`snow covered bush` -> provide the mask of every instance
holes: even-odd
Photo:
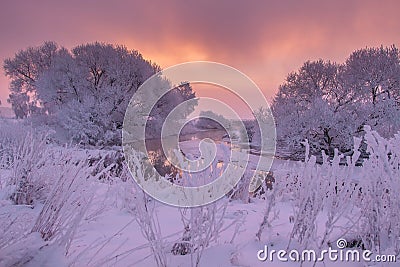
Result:
[[[275,206],[276,203],[288,203],[292,206],[293,212],[288,218],[290,222],[293,222],[293,226],[290,232],[288,247],[290,247],[295,239],[296,245],[305,248],[311,248],[320,249],[331,243],[335,237],[347,234],[347,230],[343,230],[351,226],[351,221],[346,217],[349,213],[354,212],[357,195],[359,188],[353,178],[354,174],[357,170],[356,163],[360,153],[358,151],[351,157],[347,157],[347,166],[342,166],[340,163],[343,157],[336,149],[332,160],[325,154],[323,154],[323,164],[317,164],[315,155],[310,155],[310,147],[307,141],[305,143],[306,153],[304,162],[294,162],[290,167],[286,164],[282,165],[280,170],[274,171],[274,180],[271,190],[266,189],[266,208],[263,218],[256,236],[261,239],[263,232],[270,228],[272,220],[276,219],[279,215],[279,211]],[[355,139],[355,144],[360,145],[362,139]]]
[[[249,190],[251,179],[253,172],[247,169],[238,183],[232,191],[228,194],[231,200],[240,200],[244,203],[249,203],[250,201],[250,194]]]
[[[276,182],[273,185],[273,191],[266,195],[266,210],[257,235],[259,240],[269,223],[274,204],[280,202],[290,204],[293,208],[292,218],[293,226],[290,231],[288,247],[297,247],[320,250],[332,245],[338,238],[345,238],[348,242],[348,246],[356,246],[363,249],[368,249],[376,253],[390,252],[399,255],[400,217],[399,213],[400,201],[400,172],[399,151],[400,145],[400,135],[396,134],[393,138],[385,139],[366,125],[364,128],[365,134],[364,140],[360,138],[354,138],[354,153],[350,156],[345,156],[335,149],[333,159],[326,154],[322,155],[322,164],[316,163],[316,157],[310,154],[309,144],[305,142],[306,153],[304,162],[290,163],[294,166],[281,165],[281,169],[274,172]],[[364,141],[366,145],[369,158],[364,161],[362,166],[358,166],[357,162],[362,152],[360,148]]]
[[[228,225],[225,225],[224,219],[228,205],[232,197],[236,192],[237,188],[235,188],[226,195],[217,201],[199,207],[179,208],[184,231],[181,239],[172,246],[172,253],[175,255],[183,255],[190,254],[190,258],[191,266],[200,266],[201,259],[203,255],[204,250],[213,243],[216,243],[222,232],[231,227],[239,223],[235,221]],[[225,170],[229,161],[228,151],[224,150],[223,159],[217,159],[211,160],[206,156],[197,162],[201,167],[204,162],[211,162],[210,166],[199,172],[193,172],[183,171],[180,178],[179,183],[184,186],[199,186],[207,184],[218,179]],[[184,162],[184,158],[178,156],[181,166],[185,166]],[[237,166],[246,165],[240,161]],[[248,196],[248,183],[246,189]]]
[[[271,227],[271,223],[274,219],[278,217],[278,211],[274,209],[276,202],[276,194],[278,190],[279,192],[278,185],[274,183],[274,187],[269,189],[267,188],[265,192],[264,192],[266,204],[266,207],[264,211],[263,218],[263,219],[256,234],[256,237],[260,240],[263,233],[266,228]]]
[[[87,160],[76,161],[74,157],[74,151],[70,149],[70,152],[63,155],[58,159],[58,172],[53,178],[55,181],[40,213],[31,232],[39,232],[43,240],[59,245],[65,249],[65,254],[67,254],[75,233],[81,221],[84,217],[91,203],[94,192],[91,187],[92,179],[96,181],[101,172],[94,176],[92,174],[97,165],[90,166]],[[101,161],[96,164],[101,165]]]
[[[133,201],[135,204],[134,214],[136,221],[140,227],[142,235],[144,236],[149,243],[156,265],[160,267],[167,266],[166,248],[166,244],[163,239],[160,227],[160,221],[156,212],[157,201],[153,199],[148,195],[144,192],[136,185],[135,196]]]
[[[128,177],[124,179],[127,187],[128,186],[127,190],[134,194],[129,194],[132,198],[127,199],[126,207],[128,211],[132,212],[144,238],[147,240],[157,266],[161,267],[163,266],[167,266],[166,249],[166,245],[161,233],[160,222],[156,212],[156,207],[159,203],[142,190],[127,170],[124,173]],[[146,165],[142,163],[143,156],[141,153],[132,151],[129,155],[129,161],[133,164],[131,169],[135,172],[131,174],[139,176],[144,180],[151,170],[147,169]],[[124,165],[126,170],[128,166]]]
[[[170,244],[161,233],[160,220],[157,215],[157,209],[162,208],[163,204],[144,193],[132,178],[127,180],[127,186],[126,190],[129,191],[127,201],[125,208],[133,214],[141,230],[143,236],[147,240],[157,266],[167,266],[167,254],[171,251],[173,255],[187,255],[192,266],[199,266],[204,250],[212,244],[216,244],[222,232],[239,224],[236,219],[225,225],[225,219],[226,210],[230,202],[230,198],[234,191],[215,202],[200,207],[186,208],[176,208],[181,217],[182,227],[182,236]],[[173,182],[185,186],[201,186],[217,179],[225,169],[224,164],[216,158],[207,169],[199,172],[188,172],[182,171],[180,175]],[[155,171],[150,166],[143,163],[143,155],[132,151],[127,162],[131,163],[132,176],[142,177],[138,180],[145,180],[145,177],[156,175]],[[181,157],[177,156],[178,160],[186,160]]]
[[[184,208],[180,210],[184,232],[180,241],[174,244],[171,252],[175,255],[183,255],[190,254],[191,266],[199,266],[201,258],[205,249],[213,242],[216,242],[221,233],[224,229],[224,217],[228,203],[227,199],[222,199],[205,206],[194,208]]]
[[[10,197],[15,204],[19,205],[23,204],[28,205],[34,204],[34,200],[43,198],[43,192],[46,188],[46,181],[40,177],[39,170],[45,165],[50,153],[46,145],[46,136],[40,134],[36,134],[33,129],[29,129],[24,135],[16,140],[12,144],[12,157],[7,159],[11,170],[10,176],[7,182],[7,187],[11,190]]]
[[[25,137],[25,135],[29,128],[26,127],[21,123],[19,121],[13,120],[0,119],[0,167],[1,168],[9,169],[12,166],[14,158],[14,150]]]
[[[293,197],[295,200],[294,205],[294,225],[290,235],[291,239],[296,238],[298,242],[306,247],[309,246],[309,242],[316,239],[316,220],[323,207],[323,201],[326,196],[321,169],[316,166],[316,157],[312,156],[308,159],[308,153],[306,153],[306,160],[298,170],[299,176],[294,178],[297,180],[292,184],[296,186],[293,190]]]
[[[399,210],[400,204],[400,133],[396,134],[392,139],[385,139],[379,135],[376,131],[372,131],[370,127],[366,127],[366,132],[365,139],[368,146],[369,158],[363,165],[362,177],[360,180],[360,200],[357,206],[360,210],[361,218],[358,227],[359,233],[365,247],[379,253],[389,248],[393,249],[398,256],[400,253],[400,214]]]

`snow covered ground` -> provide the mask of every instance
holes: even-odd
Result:
[[[34,239],[30,238],[30,244],[23,238],[23,244],[18,243],[10,248],[1,250],[2,255],[0,263],[8,262],[6,256],[12,258],[18,257],[22,246],[27,246],[38,251],[34,254],[35,260],[28,265],[31,266],[60,266],[60,261],[67,265],[84,266],[156,266],[147,241],[142,235],[140,228],[136,222],[133,214],[120,203],[126,189],[125,184],[121,183],[110,185],[98,182],[94,187],[96,191],[93,205],[81,222],[65,260],[61,251],[54,256],[54,248],[43,251],[44,242],[36,234]],[[224,217],[224,224],[227,225],[236,220],[239,228],[232,226],[222,233],[216,242],[206,249],[200,262],[200,266],[272,266],[269,262],[262,262],[257,259],[257,252],[266,245],[273,249],[285,249],[287,244],[292,226],[289,217],[293,216],[292,207],[287,203],[279,203],[276,208],[279,212],[279,218],[274,221],[263,237],[262,241],[258,241],[255,235],[262,219],[265,206],[265,201],[261,199],[255,199],[248,203],[237,201],[231,201]],[[157,202],[157,213],[161,224],[162,234],[168,245],[164,248],[168,258],[169,266],[190,266],[190,255],[175,255],[171,253],[172,246],[181,236],[183,231],[178,208],[168,206]],[[0,210],[2,225],[11,216],[18,221],[21,225],[14,225],[16,231],[25,233],[29,232],[42,207],[41,204],[32,208],[25,206],[18,206],[3,200]],[[300,266],[297,262],[285,263],[280,263],[275,259],[273,266]],[[365,266],[362,264],[344,263],[339,266]],[[334,266],[335,263],[325,262],[326,266]],[[234,231],[238,231],[235,237]],[[41,255],[45,253],[45,258]]]
[[[198,266],[300,266],[300,262],[281,262],[275,257],[274,262],[258,260],[259,252],[267,246],[269,251],[315,249],[318,253],[323,249],[338,249],[336,241],[344,237],[349,245],[343,251],[356,250],[362,253],[364,247],[350,246],[351,241],[358,240],[367,246],[367,241],[374,242],[370,234],[377,234],[380,247],[373,253],[398,254],[399,223],[395,213],[399,210],[398,171],[397,162],[379,157],[362,167],[350,166],[339,166],[339,158],[322,165],[315,164],[315,158],[311,157],[305,162],[289,162],[275,159],[272,169],[274,180],[272,191],[263,186],[263,191],[244,198],[221,199],[215,203],[215,219],[205,210],[196,209],[204,215],[198,216],[187,209],[173,207],[142,196],[133,183],[133,179],[125,180],[127,174],[117,168],[118,164],[107,158],[106,154],[119,155],[114,151],[90,150],[58,147],[52,144],[46,151],[45,160],[38,165],[31,165],[31,172],[43,180],[44,191],[40,191],[40,196],[31,203],[16,205],[11,196],[18,186],[9,184],[9,178],[17,173],[15,167],[3,165],[0,171],[0,266],[158,266],[153,249],[159,249],[159,255],[167,266],[196,266],[195,257],[199,256]],[[174,255],[174,245],[184,243],[185,225],[196,229],[195,221],[204,223],[205,227],[217,227],[208,239],[203,234],[209,232],[194,232],[189,239],[200,252],[202,247],[198,240],[208,240],[200,257],[198,252]],[[326,258],[322,263],[303,262],[302,266],[398,266],[398,263],[356,262],[332,261]],[[375,182],[368,188],[368,176],[377,177],[377,172],[382,174],[375,181],[395,192],[391,195],[374,190],[375,198],[367,198],[369,190],[380,187]],[[181,149],[190,154],[198,153],[196,140],[181,143]],[[393,147],[395,139],[374,147],[375,155],[383,157],[382,147]],[[368,225],[367,221],[373,219],[376,225]],[[397,155],[393,148],[392,155]]]

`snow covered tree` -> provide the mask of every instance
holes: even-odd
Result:
[[[54,42],[46,42],[42,45],[37,47],[30,47],[25,50],[20,50],[13,58],[9,58],[5,60],[3,65],[5,73],[11,80],[10,87],[10,93],[8,101],[12,106],[17,118],[24,118],[33,113],[38,112],[39,101],[36,92],[36,83],[39,77],[44,71],[50,67],[55,56],[55,55],[59,53],[60,49]]]
[[[342,153],[352,148],[353,135],[362,135],[362,125],[370,125],[385,137],[392,136],[400,129],[400,112],[399,107],[400,95],[400,63],[399,52],[396,47],[392,46],[388,48],[367,48],[355,51],[343,65],[320,60],[312,62],[308,61],[296,72],[289,74],[273,101],[272,106],[277,125],[278,145],[293,147],[295,152],[300,152],[299,145],[303,140],[308,139],[313,153],[325,150],[331,157],[333,154],[333,148],[337,147]]]
[[[130,51],[125,47],[99,43],[94,43],[75,47],[72,52],[64,51],[54,60],[54,64],[44,72],[37,83],[38,95],[47,111],[54,114],[58,123],[67,130],[71,137],[77,141],[92,144],[118,143],[125,110],[131,97],[145,80],[159,70],[159,67],[143,59],[140,53],[136,51]]]
[[[345,79],[345,86],[351,89],[354,93],[355,97],[354,101],[357,106],[356,113],[362,121],[364,126],[366,123],[376,129],[379,133],[385,137],[393,136],[399,128],[400,124],[399,110],[400,92],[400,55],[399,51],[395,46],[385,47],[376,48],[367,48],[358,50],[351,54],[346,62]]]
[[[222,115],[215,113],[210,110],[206,110],[208,111],[201,111],[199,115],[199,117],[196,122],[196,127],[206,129],[223,129],[223,125],[227,125],[230,126],[231,122]]]
[[[42,46],[21,51],[12,59],[5,60],[4,67],[7,75],[12,79],[10,100],[17,116],[21,118],[40,113],[45,121],[65,130],[71,138],[78,142],[94,145],[119,144],[124,115],[130,99],[144,81],[160,70],[159,66],[143,58],[137,50],[129,50],[125,47],[95,42],[78,46],[70,50],[58,47],[55,43],[49,42]],[[190,84],[183,84],[168,95],[158,104],[153,113],[153,119],[154,129],[159,129],[159,121],[166,117],[165,113],[181,102],[194,97]]]
[[[180,116],[175,120],[171,120],[167,123],[177,123],[177,120],[186,118],[188,115],[194,111],[194,108],[198,101],[194,99],[195,95],[190,84],[188,82],[184,82],[176,87],[169,91],[158,100],[156,104],[152,109],[149,115],[146,126],[146,138],[161,138],[161,131],[163,124],[166,120],[167,116],[172,112],[175,107],[182,103],[191,99],[193,104],[184,106],[187,108],[181,110]],[[155,90],[159,90],[161,88],[154,88]],[[169,124],[168,127],[174,127]],[[149,103],[154,102],[150,100]],[[150,94],[148,97],[152,97]],[[170,83],[167,81],[163,81],[165,82]]]
[[[272,105],[273,112],[276,119],[278,142],[297,148],[301,141],[308,139],[312,148],[318,151],[323,149],[329,152],[333,152],[333,146],[341,146],[341,150],[346,150],[349,146],[349,141],[352,137],[352,120],[347,116],[343,116],[342,112],[345,99],[348,94],[341,87],[340,80],[342,68],[336,64],[320,60],[315,62],[307,62],[302,66],[298,72],[289,74],[284,84],[280,87]]]

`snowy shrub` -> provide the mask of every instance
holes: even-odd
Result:
[[[237,219],[227,225],[224,225],[225,214],[230,198],[230,194],[217,201],[204,206],[192,208],[178,208],[181,215],[182,228],[183,232],[182,237],[171,245],[170,250],[174,255],[190,255],[191,266],[199,266],[201,258],[205,249],[213,243],[216,243],[221,233],[229,228],[238,224]],[[152,198],[142,191],[133,179],[121,179],[127,182],[126,191],[122,194],[128,197],[124,208],[133,213],[143,235],[149,243],[150,248],[157,266],[167,266],[167,248],[169,245],[161,234],[160,223],[156,210],[162,204]],[[200,172],[182,172],[180,178],[173,181],[181,185],[188,186],[197,186],[208,183],[219,177],[224,169],[223,164],[218,160],[214,160],[209,168]],[[142,162],[143,155],[132,152],[128,160],[131,165],[132,175],[140,177],[139,180],[143,180],[150,175],[156,175],[155,171],[151,169],[146,164]],[[183,160],[182,156],[177,159]]]
[[[299,188],[295,192],[294,198],[298,200],[295,203],[295,219],[293,228],[291,234],[291,238],[295,238],[302,244],[307,246],[310,240],[315,240],[316,236],[316,219],[322,208],[323,198],[325,197],[323,188],[320,188],[319,180],[321,182],[321,172],[319,168],[315,168],[316,159],[315,156],[311,156],[304,164],[302,169],[299,170],[300,177],[297,180]]]
[[[11,169],[11,176],[7,182],[8,187],[11,189],[10,196],[14,203],[20,205],[20,204],[31,205],[33,204],[35,199],[40,199],[43,195],[43,191],[46,185],[44,180],[39,176],[39,170],[45,165],[50,153],[46,145],[46,136],[35,133],[33,129],[29,129],[22,138],[19,138],[13,142],[12,153],[12,158],[9,158],[9,161]]]
[[[265,199],[265,196],[268,190],[271,190],[278,185],[275,179],[273,171],[269,171],[267,172],[263,171],[259,171],[257,174],[256,178],[258,181],[255,185],[256,190],[250,193],[251,196]]]
[[[400,204],[400,163],[399,159],[400,135],[396,134],[392,139],[385,139],[366,125],[364,141],[370,158],[363,162],[363,166],[358,166],[357,162],[362,152],[362,139],[354,138],[354,152],[352,156],[345,156],[335,149],[333,159],[323,152],[322,159],[322,164],[316,164],[316,156],[310,155],[309,144],[305,143],[306,153],[304,162],[296,162],[289,169],[282,165],[282,170],[275,172],[275,182],[271,194],[266,196],[267,206],[263,221],[256,236],[259,238],[269,223],[272,207],[276,201],[288,201],[293,207],[293,226],[290,232],[289,248],[294,240],[304,248],[310,248],[321,249],[332,244],[339,237],[346,237],[349,246],[357,246],[378,253],[389,250],[399,256],[400,250],[400,222],[399,208]]]
[[[265,198],[267,190],[272,190],[275,179],[272,172],[259,171],[255,172],[254,170],[250,170],[250,167],[248,166],[239,182],[232,191],[228,194],[231,200],[240,200],[244,203],[250,203],[252,198]]]
[[[393,138],[387,140],[380,136],[376,131],[372,131],[368,126],[366,130],[365,140],[368,146],[369,158],[363,165],[363,176],[360,180],[360,200],[357,206],[360,208],[361,218],[359,226],[359,235],[361,236],[364,246],[378,253],[389,248],[393,248],[398,256],[400,252],[400,216],[399,212],[400,202],[400,133],[396,134]]]
[[[110,150],[108,151],[103,151],[97,155],[93,155],[88,158],[88,162],[89,166],[97,166],[93,170],[92,175],[96,175],[100,180],[105,181],[112,180],[117,178],[121,178],[123,180],[127,179],[126,175],[124,175],[125,168],[124,165],[124,155],[118,150],[114,151]]]
[[[18,145],[25,137],[25,135],[28,129],[22,125],[19,121],[15,121],[0,119],[0,126],[1,124],[0,131],[0,168],[4,168],[6,169],[10,168],[13,162],[14,158],[13,154],[15,149]]]
[[[257,121],[255,120],[244,120],[243,123],[245,127],[247,137],[250,143],[254,142],[253,141],[253,138],[257,132],[257,136],[260,134],[256,131],[259,131]],[[243,140],[245,140],[244,138]]]
[[[183,255],[190,254],[191,266],[199,266],[204,251],[211,243],[215,243],[218,239],[223,231],[232,226],[238,224],[237,220],[233,222],[228,226],[224,225],[224,217],[231,198],[236,192],[237,188],[235,188],[225,196],[214,202],[199,207],[179,208],[184,231],[181,239],[172,246],[172,253],[175,255]],[[182,176],[179,182],[185,186],[200,186],[211,182],[219,178],[224,171],[226,166],[224,162],[228,162],[228,155],[224,154],[224,160],[214,159],[209,167],[202,171],[198,172],[182,172]],[[185,166],[183,157],[178,157],[180,161],[180,166]],[[239,162],[237,166],[244,166],[243,162]],[[209,158],[204,158],[204,162],[209,162]],[[247,186],[246,190],[248,195],[249,186]],[[200,159],[197,164],[202,164]]]
[[[52,190],[48,196],[31,232],[39,232],[41,236],[44,240],[58,245],[64,247],[67,254],[74,235],[81,221],[89,207],[93,197],[93,190],[91,190],[90,182],[89,178],[96,179],[92,174],[93,170],[97,165],[90,167],[87,161],[82,161],[76,162],[73,158],[73,153],[68,153],[59,159],[59,170],[54,178],[56,181],[52,186]]]
[[[205,206],[193,208],[183,208],[180,210],[184,231],[183,235],[180,241],[174,244],[172,251],[173,255],[183,255],[190,254],[191,266],[199,266],[201,258],[205,249],[213,242],[216,242],[221,233],[224,229],[224,217],[228,203],[227,199],[222,199]]]
[[[133,190],[134,195],[128,194],[134,198],[128,199],[126,208],[134,214],[135,219],[139,226],[142,234],[148,242],[157,266],[167,266],[167,261],[165,248],[166,246],[162,236],[159,219],[156,212],[156,206],[158,202],[145,193],[133,179],[127,171],[123,173],[128,177],[132,178],[122,179],[126,181],[128,191]],[[142,164],[143,155],[139,153],[133,152],[129,156],[129,162],[133,163],[131,170],[135,170],[133,174],[139,176],[144,180],[144,177],[150,173],[145,164]],[[126,165],[123,166],[127,169]]]
[[[244,203],[249,203],[250,201],[250,195],[249,188],[251,180],[253,173],[252,171],[246,170],[242,177],[238,183],[235,187],[228,195],[229,196],[231,200],[240,200]]]
[[[142,234],[148,241],[150,245],[151,250],[157,266],[167,266],[166,252],[165,250],[166,248],[164,240],[163,242],[160,226],[160,222],[157,214],[155,211],[157,202],[137,187],[136,194],[134,201],[136,207],[134,214],[137,222],[140,227]]]
[[[335,232],[335,234],[339,233],[341,237],[347,234],[353,223],[351,218],[349,218],[349,214],[356,215],[356,211],[354,205],[358,200],[359,185],[357,183],[354,179],[354,175],[359,167],[355,166],[361,154],[357,148],[359,148],[362,140],[358,138],[354,138],[354,155],[346,157],[346,166],[341,166],[340,164],[344,155],[339,154],[337,149],[334,150],[334,156],[332,160],[329,160],[329,156],[323,153],[323,163],[321,166],[323,175],[320,181],[322,193],[326,195],[322,201],[323,208],[321,217],[325,227],[321,227],[316,240],[318,249],[331,243],[332,234]],[[343,226],[348,229],[344,231],[339,229]],[[340,223],[345,223],[344,225],[340,225]]]
[[[290,234],[289,247],[293,238],[304,247],[308,247],[312,246],[319,249],[331,242],[332,234],[338,231],[343,235],[347,233],[338,229],[343,226],[338,224],[344,222],[350,224],[345,218],[348,213],[352,211],[354,204],[357,199],[358,186],[353,179],[353,175],[357,168],[355,164],[360,154],[358,151],[351,157],[347,157],[347,166],[340,166],[343,156],[335,149],[333,160],[329,160],[329,156],[323,153],[323,164],[316,164],[316,157],[310,154],[310,148],[307,142],[305,142],[306,151],[305,162],[299,162],[286,173],[279,173],[276,179],[278,188],[281,189],[280,195],[289,197],[288,201],[292,203],[294,210],[294,224]],[[361,139],[355,139],[355,144],[360,145]],[[323,227],[319,226],[318,221],[324,221]]]
[[[278,217],[278,211],[274,210],[273,210],[275,206],[276,200],[276,192],[280,189],[278,189],[276,184],[275,183],[274,188],[268,189],[265,192],[266,207],[263,215],[263,219],[256,234],[256,236],[260,241],[265,228],[271,227],[271,222]]]

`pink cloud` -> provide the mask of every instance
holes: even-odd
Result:
[[[210,60],[232,65],[250,76],[270,98],[288,73],[295,70],[306,60],[323,58],[342,62],[353,50],[368,46],[400,44],[398,12],[400,5],[399,1],[337,1],[333,2],[313,1],[283,1],[279,2],[259,1],[248,2],[242,1],[201,1],[197,2],[167,1],[136,2],[132,1],[67,1],[63,2],[45,1],[26,2],[18,1],[3,2],[0,14],[0,31],[2,36],[0,46],[0,60],[10,57],[19,50],[31,45],[37,45],[46,40],[53,40],[69,48],[82,43],[100,41],[124,44],[143,53],[145,57],[165,67],[178,63],[191,60]],[[7,94],[7,78],[0,76],[0,98],[4,104]]]

